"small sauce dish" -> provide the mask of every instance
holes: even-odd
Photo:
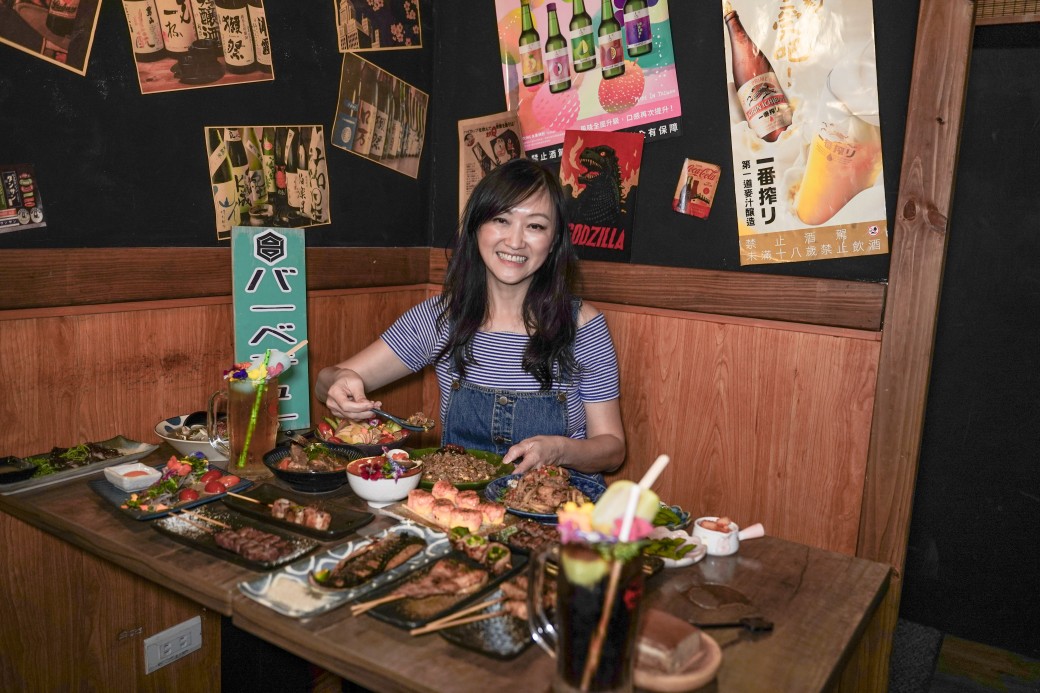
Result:
[[[731,555],[737,552],[740,541],[764,536],[764,528],[761,523],[757,523],[743,530],[731,520],[725,530],[710,529],[702,524],[706,521],[711,525],[716,524],[720,518],[711,516],[697,518],[693,524],[692,535],[697,538],[706,546],[708,555],[717,556],[724,556]]]
[[[136,492],[147,488],[161,479],[161,474],[158,470],[138,462],[133,462],[109,467],[104,470],[106,479],[116,487],[127,492]]]

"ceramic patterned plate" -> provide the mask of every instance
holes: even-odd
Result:
[[[453,644],[493,658],[506,660],[514,658],[520,654],[533,643],[528,623],[502,610],[501,603],[486,608],[479,613],[501,612],[500,616],[457,626],[439,631],[441,637]],[[502,590],[498,589],[494,592],[486,595],[485,599],[496,599],[503,596]]]
[[[43,453],[23,459],[37,466],[38,470],[33,476],[22,481],[6,484],[0,487],[0,494],[9,494],[59,483],[93,474],[107,467],[142,459],[160,446],[131,440],[120,436],[96,443],[117,450],[120,456],[58,471],[47,473],[45,467],[41,468],[41,464],[47,461],[49,453]]]
[[[450,543],[446,535],[421,525],[405,522],[379,532],[350,541],[287,566],[276,572],[254,580],[239,583],[238,589],[247,597],[284,615],[299,618],[308,618],[331,610],[366,595],[373,590],[427,564],[451,551]],[[422,537],[427,544],[424,550],[401,565],[377,576],[355,588],[339,590],[312,587],[307,576],[313,571],[331,570],[343,559],[365,546],[391,533],[409,533]]]
[[[556,524],[556,513],[547,514],[531,512],[511,507],[501,499],[508,489],[513,486],[522,476],[514,474],[496,479],[489,483],[483,493],[488,500],[505,503],[508,512],[524,518],[531,519],[546,524]],[[593,479],[588,477],[571,474],[569,479],[570,483],[594,503],[606,490],[606,487]]]

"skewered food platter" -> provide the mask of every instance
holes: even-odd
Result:
[[[239,583],[238,589],[246,596],[284,615],[299,618],[307,618],[329,611],[349,602],[366,596],[370,592],[450,552],[451,547],[446,535],[424,526],[408,522],[404,522],[384,530],[352,540],[328,550],[322,551],[286,566],[278,571],[254,580]],[[411,535],[421,539],[425,546],[420,552],[396,567],[372,574],[367,580],[354,587],[346,587],[342,589],[314,587],[310,577],[313,573],[332,572],[339,564],[371,544],[392,535]]]
[[[260,523],[253,519],[230,510],[221,510],[210,507],[186,513],[168,515],[156,521],[152,526],[159,532],[191,547],[254,570],[270,570],[295,560],[315,549],[319,544],[315,540],[286,532]]]
[[[325,541],[341,538],[370,522],[374,517],[372,513],[349,508],[340,500],[316,500],[267,484],[262,484],[239,493],[229,494],[223,498],[223,503],[230,508],[261,521]]]

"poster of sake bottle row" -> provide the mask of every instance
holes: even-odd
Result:
[[[426,118],[429,98],[427,94],[351,52],[343,55],[337,110],[330,143],[334,146],[370,160],[412,178],[417,178],[426,127]]]
[[[781,0],[723,0],[721,17],[729,79],[732,151],[741,265],[826,260],[888,253],[888,239],[871,0],[849,0],[839,3],[809,0],[795,4]]]
[[[205,128],[209,174],[216,222],[217,240],[230,240],[234,226],[297,228],[330,223],[328,204],[329,185],[323,126],[307,124],[287,126],[230,126]]]
[[[559,159],[566,130],[641,132],[647,141],[681,135],[681,110],[667,0],[495,0],[503,77],[508,110],[517,111],[523,133],[523,146],[529,157],[543,161]]]
[[[122,0],[141,92],[147,94],[214,86],[274,80],[272,49],[263,0]]]

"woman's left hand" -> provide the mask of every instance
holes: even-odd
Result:
[[[515,463],[516,466],[513,473],[518,474],[540,467],[548,465],[562,465],[564,460],[564,443],[567,439],[560,436],[536,436],[524,440],[512,446],[503,457],[503,463]]]

